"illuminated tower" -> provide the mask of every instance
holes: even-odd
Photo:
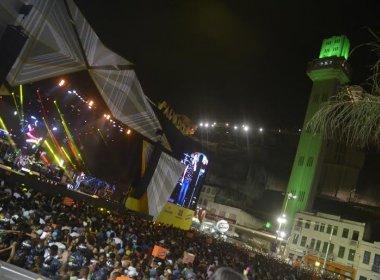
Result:
[[[314,135],[306,131],[305,127],[314,114],[320,109],[321,105],[336,93],[340,86],[349,83],[349,70],[347,60],[349,52],[349,42],[346,36],[335,36],[324,40],[320,51],[319,58],[314,60],[308,64],[307,74],[313,83],[302,131],[288,184],[287,191],[283,205],[283,213],[285,213],[288,223],[286,227],[289,229],[294,222],[293,220],[296,212],[301,211],[310,210],[317,191],[332,196],[336,195],[340,189],[354,188],[361,167],[363,163],[363,155],[357,151],[351,150],[331,142],[324,141],[320,135]],[[297,196],[296,199],[292,199],[290,193]]]

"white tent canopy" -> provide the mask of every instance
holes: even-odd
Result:
[[[157,141],[161,136],[156,133],[161,129],[160,124],[144,94],[131,63],[106,47],[101,41],[72,0],[0,0],[0,35],[8,24],[21,25],[29,38],[7,77],[7,81],[13,86],[45,79],[82,70],[88,70],[99,91],[115,118],[116,118],[142,135],[153,141]],[[23,4],[33,5],[29,14],[24,17],[18,13]],[[167,139],[163,137],[163,144],[168,148]]]

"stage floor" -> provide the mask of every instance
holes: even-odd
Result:
[[[8,166],[0,164],[0,179],[4,180],[7,186],[11,187],[20,186],[30,187],[39,192],[48,194],[53,195],[59,195],[63,198],[64,197],[69,197],[77,201],[84,201],[89,203],[95,206],[102,207],[115,210],[119,209],[121,210],[125,209],[121,202],[114,201],[99,197],[90,195],[82,192],[68,189],[66,185],[55,181],[43,179],[43,178],[35,175],[22,172],[15,170]]]

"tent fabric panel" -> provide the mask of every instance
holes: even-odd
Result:
[[[83,57],[65,6],[62,0],[52,0],[48,1],[42,0],[36,0],[30,3],[33,7],[28,15],[23,19],[19,21],[25,32],[29,37],[20,54],[7,77],[8,82],[12,85],[22,84],[82,70],[86,69]]]
[[[176,159],[166,153],[162,153],[147,190],[148,197],[149,213],[151,215],[155,218],[157,217],[170,197],[180,178],[185,168],[185,165]]]

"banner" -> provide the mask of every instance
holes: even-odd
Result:
[[[186,208],[170,203],[166,203],[163,209],[158,216],[156,220],[158,222],[174,226],[172,227],[180,228],[185,230],[189,230],[191,226],[192,220],[193,217],[195,212],[193,210]]]
[[[192,264],[193,263],[195,259],[195,255],[187,252],[185,251],[183,256],[183,260],[182,260],[184,264],[190,264],[188,263]]]
[[[168,252],[168,249],[165,248],[157,245],[155,245],[152,252],[152,256],[157,258],[165,260],[163,259],[165,259]]]

